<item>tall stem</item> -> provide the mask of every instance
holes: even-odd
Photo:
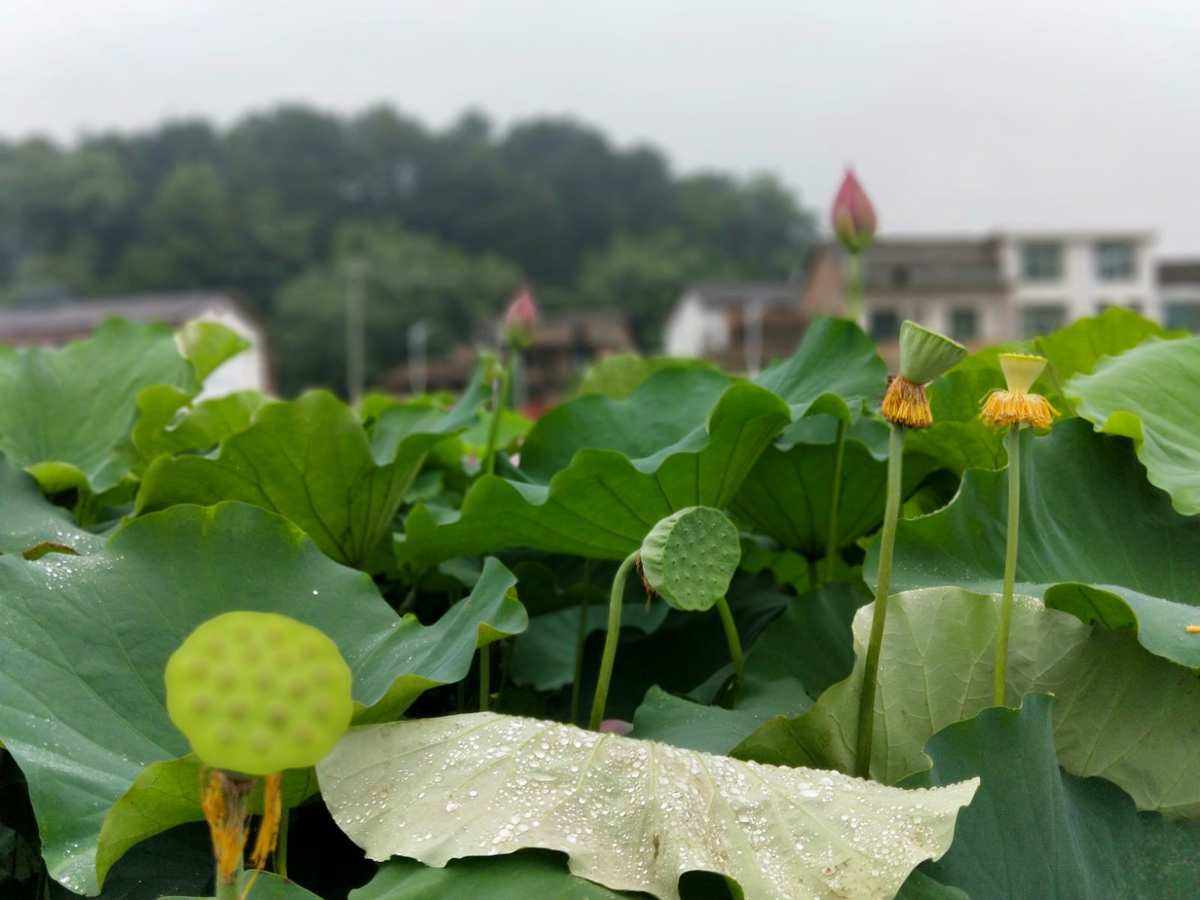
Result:
[[[886,505],[882,528],[873,618],[868,647],[859,708],[855,775],[869,777],[874,724],[874,710],[881,648],[885,627],[895,538],[900,506],[903,454],[905,432],[902,426],[890,424]]]
[[[1014,587],[1018,545],[1020,512],[1020,438],[1019,425],[1013,424],[1005,438],[1008,461],[1008,505],[1006,550],[1000,624],[996,647],[993,689],[993,702],[995,706],[1003,706],[1006,698],[1006,677],[1009,637],[1014,599]]]
[[[479,711],[488,711],[490,698],[490,644],[485,644],[479,648]]]
[[[638,558],[638,551],[634,550],[620,565],[612,581],[607,629],[598,679],[594,696],[589,723],[589,728],[594,731],[598,729],[603,718],[619,640],[625,583]]]
[[[847,280],[845,293],[847,318],[857,323],[862,315],[863,297],[861,258],[859,252],[851,252],[848,257]]]
[[[832,480],[826,556],[826,569],[823,581],[827,583],[834,580],[836,565],[835,561],[839,546],[839,529],[838,516],[843,476],[846,422],[839,417],[835,442],[834,472]]]
[[[512,354],[510,353],[493,385],[492,415],[488,431],[483,461],[484,471],[487,475],[494,474],[495,467],[496,445],[501,421],[505,406],[512,370],[513,363]]]
[[[572,688],[570,719],[572,724],[578,723],[581,703],[584,650],[587,635],[588,613],[590,586],[583,591],[579,609],[579,619],[576,639],[574,677]]]
[[[716,604],[734,667],[737,681],[740,685],[743,677],[744,661],[742,647],[737,627],[726,597],[721,597]]]

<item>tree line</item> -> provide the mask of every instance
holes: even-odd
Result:
[[[284,391],[314,384],[341,385],[344,344],[338,339],[349,260],[364,260],[371,376],[405,359],[405,328],[420,318],[429,324],[430,353],[442,352],[470,335],[479,317],[496,315],[515,286],[527,279],[547,309],[618,305],[629,314],[642,347],[656,350],[664,316],[688,281],[706,278],[786,278],[799,272],[815,232],[814,218],[777,178],[764,174],[741,178],[718,172],[678,175],[656,147],[617,147],[599,129],[569,118],[539,117],[500,130],[482,113],[471,111],[439,130],[385,105],[343,117],[298,104],[246,116],[224,129],[200,119],[169,121],[143,132],[90,134],[67,146],[41,137],[0,141],[0,303],[41,305],[71,297],[209,288],[233,292],[268,324]]]

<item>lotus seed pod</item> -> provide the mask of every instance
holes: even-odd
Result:
[[[909,382],[918,385],[924,385],[939,377],[964,358],[967,352],[965,347],[945,336],[924,328],[909,320],[902,322],[899,339],[900,353],[900,375]]]
[[[726,592],[739,563],[741,554],[738,530],[720,510],[707,507],[691,507],[680,510],[657,523],[643,541],[640,552],[643,574],[648,585],[671,606],[683,610],[700,611],[710,609]]]
[[[1044,357],[1026,354],[1005,353],[999,355],[999,364],[1006,381],[1007,390],[1026,394],[1046,366],[1047,361]]]
[[[351,674],[335,643],[318,629],[279,614],[240,611],[222,614],[199,625],[170,657],[165,672],[168,714],[201,760],[209,766],[250,775],[266,775],[287,769],[311,767],[324,757],[346,730],[352,717]]]

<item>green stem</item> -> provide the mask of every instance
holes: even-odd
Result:
[[[510,354],[493,386],[492,415],[489,426],[483,461],[484,472],[489,475],[494,474],[495,466],[496,446],[501,420],[506,403],[507,393],[512,371],[512,358]]]
[[[570,723],[578,723],[582,697],[582,681],[584,654],[587,632],[589,597],[590,590],[583,590],[579,610],[579,619],[576,639],[574,677],[572,688],[570,716]]]
[[[839,531],[838,515],[842,485],[846,428],[846,422],[839,417],[835,443],[834,473],[832,481],[826,555],[826,569],[824,577],[824,583],[832,582],[835,576]]]
[[[881,648],[885,627],[895,538],[900,509],[903,451],[905,432],[902,426],[891,424],[889,438],[886,506],[881,536],[874,609],[859,707],[855,774],[864,778],[869,777],[874,724],[874,710]]]
[[[288,843],[291,810],[285,805],[281,811],[281,815],[274,858],[274,870],[282,879],[287,879]]]
[[[228,882],[223,883],[218,874],[217,878],[215,900],[240,900],[238,881],[237,877]]]
[[[490,644],[485,644],[479,648],[479,711],[488,711],[490,699]]]
[[[860,253],[853,252],[848,255],[848,268],[845,294],[846,300],[846,317],[854,322],[858,322],[862,313],[863,297],[862,271]]]
[[[638,558],[638,551],[634,550],[620,565],[612,581],[607,629],[598,679],[594,696],[589,723],[589,728],[594,731],[598,730],[603,718],[619,640],[625,583]]]
[[[740,685],[743,679],[744,667],[743,651],[737,626],[726,598],[722,596],[716,604],[734,667],[737,681]]]
[[[1006,674],[1009,638],[1014,601],[1013,597],[1018,545],[1020,510],[1020,438],[1019,425],[1013,424],[1005,440],[1008,459],[1008,505],[1006,550],[1000,624],[996,647],[993,689],[993,701],[995,706],[1003,706],[1006,698]]]

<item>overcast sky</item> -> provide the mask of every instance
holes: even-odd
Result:
[[[150,125],[165,116],[204,114],[223,122],[282,100],[301,100],[346,112],[383,99],[440,126],[470,105],[485,109],[501,123],[537,113],[570,113],[600,126],[622,143],[646,140],[665,150],[679,170],[715,167],[741,172],[774,170],[811,205],[824,211],[846,162],[853,162],[879,209],[883,229],[894,234],[1016,227],[1153,228],[1163,254],[1200,254],[1200,7],[1195,0],[940,0],[827,0],[821,4],[792,0],[513,2],[506,0],[201,0],[3,0],[0,33],[0,132],[10,137],[37,131],[68,138],[89,130]]]

